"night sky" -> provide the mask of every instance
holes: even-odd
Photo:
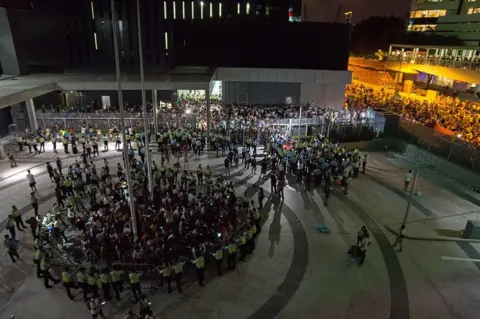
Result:
[[[337,22],[343,21],[343,16],[344,12],[351,11],[353,12],[353,22],[357,23],[362,20],[372,16],[386,16],[393,15],[399,17],[406,17],[410,7],[410,0],[303,0],[304,10],[306,5],[307,10],[305,19],[305,12],[302,12],[302,19],[309,21],[323,21],[328,22],[339,21]]]

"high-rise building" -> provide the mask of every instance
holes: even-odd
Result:
[[[447,36],[456,36],[469,45],[478,45],[480,41],[480,0],[412,0],[408,30],[414,32],[430,32]]]

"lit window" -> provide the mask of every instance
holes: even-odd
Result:
[[[201,8],[200,17],[202,19],[203,19],[204,13],[204,3],[202,0],[200,3]]]
[[[173,19],[176,19],[176,4],[174,0],[172,4],[173,4]]]
[[[164,19],[167,19],[167,4],[165,0],[164,3]]]
[[[91,13],[92,19],[95,19],[94,4],[92,0],[91,2]]]
[[[250,13],[250,5],[248,2],[246,5],[246,14],[249,15]]]
[[[95,50],[98,50],[98,48],[97,35],[98,34],[94,33],[94,40]]]
[[[240,3],[237,3],[237,13],[239,16],[240,12]]]
[[[194,18],[194,3],[192,0],[191,5],[191,14],[193,20]]]
[[[185,19],[185,3],[186,2],[182,1],[182,18]]]
[[[412,18],[434,18],[444,16],[446,15],[446,11],[445,9],[443,10],[425,10],[415,11],[411,11],[410,16]]]
[[[219,6],[219,17],[222,17],[222,4],[220,1]]]
[[[165,32],[164,37],[165,35],[165,49],[168,50],[168,32]]]
[[[213,16],[213,4],[211,3],[209,4],[210,8],[210,18],[214,17]]]
[[[423,25],[417,24],[419,25],[409,25],[408,27],[408,31],[413,31],[422,32],[429,31],[433,31],[435,30],[437,25],[431,24],[427,24]]]
[[[470,14],[480,14],[480,8],[478,7],[474,7],[476,8],[470,7],[472,8],[469,8],[467,13]]]

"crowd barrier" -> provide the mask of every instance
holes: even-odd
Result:
[[[480,159],[478,155],[478,150],[476,146],[465,142],[455,136],[447,135],[443,134],[437,130],[423,125],[409,122],[405,120],[401,120],[397,131],[394,136],[403,140],[410,144],[415,146],[419,149],[437,156],[442,159],[462,167],[468,171],[480,174]],[[420,154],[424,157],[431,158],[427,153],[417,153],[412,154],[416,156]]]

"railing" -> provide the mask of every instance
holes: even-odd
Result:
[[[392,55],[388,57],[388,61],[394,62],[411,63],[416,64],[437,66],[475,70],[480,70],[480,61],[475,61],[459,60],[439,58],[435,58],[419,57],[420,56],[412,57],[404,57],[400,58],[399,56]]]
[[[453,163],[457,164],[476,173],[480,174],[480,159],[478,155],[478,150],[476,146],[467,143],[453,136],[448,136],[440,133],[431,128],[421,125],[402,120],[396,133],[394,136],[426,150]]]

